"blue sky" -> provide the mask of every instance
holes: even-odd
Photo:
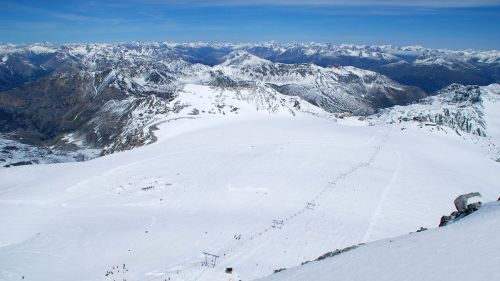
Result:
[[[57,43],[90,42],[158,41],[254,42],[275,40],[282,42],[311,41],[336,43],[412,45],[417,44],[434,48],[467,49],[500,49],[500,0],[419,0],[407,1],[385,0],[242,0],[238,1],[224,0],[105,0],[66,0],[39,1],[31,0],[0,0],[0,42],[27,43],[47,41]]]

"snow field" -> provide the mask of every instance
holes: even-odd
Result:
[[[312,117],[246,115],[239,118],[222,118],[183,119],[159,125],[158,142],[148,146],[84,162],[12,168],[0,171],[0,223],[6,227],[0,233],[0,280],[17,280],[23,276],[28,280],[113,280],[122,275],[112,268],[126,263],[126,280],[161,280],[166,277],[172,280],[226,280],[225,267],[233,267],[242,280],[250,280],[268,275],[275,269],[294,266],[337,248],[407,233],[421,226],[432,227],[438,224],[439,216],[453,210],[452,200],[457,194],[479,190],[487,200],[499,195],[495,173],[499,165],[483,155],[478,147],[454,136],[410,128],[402,132],[398,126],[367,126],[349,121],[343,124]],[[214,268],[202,267],[203,251],[218,254],[220,258]],[[283,226],[272,228],[273,220],[283,220]],[[110,276],[104,274],[111,269],[116,273]]]

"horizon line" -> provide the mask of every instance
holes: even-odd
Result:
[[[145,41],[137,40],[132,40],[130,41],[118,41],[114,42],[94,41],[82,42],[60,43],[47,41],[24,43],[0,42],[0,45],[11,45],[17,47],[27,47],[33,45],[48,45],[56,47],[68,45],[120,45],[136,43],[147,44],[186,44],[184,45],[193,44],[220,45],[251,45],[266,44],[289,45],[304,45],[308,44],[325,45],[329,45],[335,47],[349,46],[358,47],[381,47],[404,48],[414,47],[440,51],[474,51],[489,52],[500,51],[500,49],[480,49],[468,48],[462,49],[440,48],[435,48],[427,47],[422,44],[411,44],[407,45],[389,44],[367,44],[345,43],[336,43],[324,41],[283,41],[277,40],[255,41],[183,41],[143,40]]]

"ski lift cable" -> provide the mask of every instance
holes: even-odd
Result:
[[[367,167],[373,163],[388,139],[390,133],[390,129],[383,137],[380,143],[375,147],[374,151],[366,161],[359,163],[348,170],[337,175],[337,177],[326,185],[320,192],[316,194],[312,201],[306,202],[306,206],[301,209],[285,219],[281,220],[283,222],[290,220],[303,213],[307,208],[307,203],[312,202],[316,202],[321,198],[324,193],[330,191],[336,187],[338,183],[356,171],[364,167]],[[248,235],[246,240],[239,240],[239,244],[232,247],[228,247],[218,251],[217,254],[221,262],[226,255],[226,254],[232,252],[237,249],[242,247],[254,239],[271,230],[273,230],[273,227],[269,228],[266,227],[264,230]],[[210,267],[207,266],[192,280],[197,281]],[[196,267],[197,266],[193,265],[177,271],[177,273],[181,273],[185,272],[189,269]],[[212,268],[217,267],[216,263]],[[156,279],[151,279],[153,281]]]

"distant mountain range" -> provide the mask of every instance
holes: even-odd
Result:
[[[486,85],[500,81],[500,51],[460,51],[436,50],[420,47],[366,46],[318,44],[287,44],[271,43],[249,44],[166,43],[133,43],[122,44],[76,44],[60,45],[42,44],[22,45],[0,44],[0,133],[3,137],[38,146],[51,146],[58,149],[98,148],[105,154],[140,146],[153,140],[151,129],[155,122],[167,116],[173,117],[186,110],[192,115],[209,114],[237,114],[242,102],[257,110],[288,113],[307,112],[315,114],[330,113],[342,113],[365,116],[396,105],[407,105],[436,94],[440,94],[439,90],[453,83]],[[195,107],[191,97],[197,94],[205,95],[204,103]]]
[[[179,43],[146,43],[135,42],[115,45],[105,44],[75,44],[58,46],[49,44],[20,45],[0,44],[0,54],[2,58],[0,81],[0,89],[4,90],[30,80],[49,74],[55,70],[60,62],[77,59],[94,54],[121,56],[140,56],[149,55],[153,57],[165,59],[181,59],[187,62],[212,66],[222,63],[228,54],[237,50],[244,50],[263,59],[287,64],[310,63],[325,67],[333,65],[350,66],[376,71],[402,84],[416,86],[430,94],[452,83],[485,85],[500,81],[500,51],[478,51],[470,50],[458,51],[429,49],[419,46],[396,47],[388,45],[376,46],[338,45],[314,43],[283,44],[277,43],[241,44]]]

